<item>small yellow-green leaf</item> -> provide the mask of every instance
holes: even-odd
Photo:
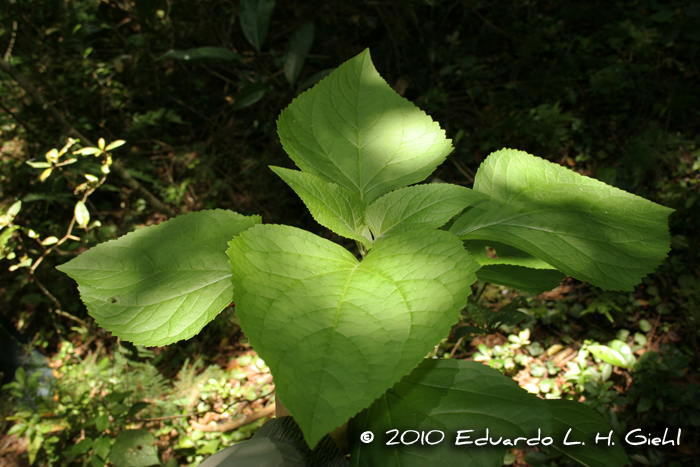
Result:
[[[75,206],[74,210],[76,222],[77,222],[79,226],[85,228],[90,220],[90,215],[88,210],[83,201],[78,201]]]
[[[98,145],[99,149],[104,151],[105,149],[105,142],[104,138],[99,138],[98,143]]]
[[[99,180],[98,177],[95,176],[91,174],[84,174],[85,178],[89,181],[92,182],[96,182]]]
[[[592,345],[587,348],[598,358],[609,364],[620,367],[627,368],[628,364],[624,356],[619,352],[609,347],[602,345]]]
[[[76,154],[84,156],[88,155],[92,155],[101,154],[102,150],[98,148],[92,147],[86,147],[72,152],[74,153],[72,154]]]
[[[105,151],[110,151],[119,147],[125,144],[127,142],[123,140],[117,140],[115,141],[114,141],[105,147]]]
[[[48,168],[44,170],[40,176],[40,181],[44,182],[51,174],[52,173],[52,169],[50,168]]]
[[[58,242],[58,238],[54,236],[49,236],[51,237],[48,237],[41,242],[42,245],[46,246],[54,244]]]
[[[5,206],[0,206],[0,229],[8,225],[13,221],[15,217],[19,212],[21,208],[22,202],[20,201],[15,201],[9,208],[5,208]]]
[[[33,261],[34,260],[26,255],[24,255],[20,260],[20,262],[16,264],[7,269],[11,272],[23,267],[28,267],[32,265]]]
[[[59,156],[57,149],[54,148],[47,152],[45,156],[48,163],[52,164],[58,160]]]
[[[26,161],[27,164],[34,168],[47,168],[51,167],[51,164],[47,162],[42,162]]]

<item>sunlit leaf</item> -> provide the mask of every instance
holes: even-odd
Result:
[[[84,155],[82,156],[89,155],[98,155],[104,152],[100,149],[95,147],[85,147],[87,148],[82,148],[72,152],[73,154]]]
[[[44,182],[51,174],[52,173],[52,169],[50,168],[46,168],[39,177],[40,181]]]
[[[358,194],[365,206],[389,191],[422,181],[441,163],[452,149],[451,142],[437,123],[410,102],[397,94],[376,71],[367,50],[337,68],[332,74],[297,98],[282,112],[278,121],[278,130],[284,149],[302,171],[315,175],[326,181],[338,184]]]
[[[47,162],[42,162],[26,161],[27,164],[34,168],[48,168],[52,166],[53,165]]]
[[[19,200],[8,206],[7,204],[3,205],[0,205],[0,229],[12,223],[17,214],[21,211],[22,201]]]
[[[45,246],[46,246],[54,244],[58,242],[58,238],[54,236],[50,236],[46,238],[40,243]]]
[[[363,222],[364,207],[357,194],[339,185],[325,181],[313,175],[297,171],[271,166],[272,170],[282,178],[300,197],[306,205],[314,218],[318,223],[330,229],[339,235],[359,241],[369,245],[371,241],[371,237],[367,228]]]
[[[126,143],[126,141],[122,140],[116,140],[114,141],[105,147],[105,151],[110,151],[119,147],[120,147]]]
[[[81,227],[85,228],[89,222],[90,216],[88,209],[83,201],[78,201],[75,206],[74,210],[76,223]]]

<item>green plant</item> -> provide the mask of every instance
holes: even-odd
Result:
[[[671,210],[519,151],[505,149],[489,155],[477,172],[473,189],[441,183],[408,186],[425,180],[453,149],[439,126],[409,102],[397,95],[377,73],[366,50],[294,101],[278,118],[278,132],[285,150],[301,171],[272,168],[300,196],[317,222],[357,244],[357,256],[341,246],[303,230],[281,225],[261,225],[259,217],[218,210],[191,213],[102,244],[58,268],[78,282],[82,299],[98,323],[115,334],[136,344],[163,345],[193,336],[235,298],[240,325],[274,375],[277,394],[297,420],[310,446],[351,418],[352,465],[424,465],[427,459],[439,465],[501,465],[505,445],[466,450],[453,447],[469,428],[478,436],[487,430],[510,441],[549,435],[558,442],[551,446],[587,465],[623,465],[626,459],[619,443],[610,447],[594,443],[595,434],[609,429],[595,412],[571,401],[543,400],[525,392],[501,373],[471,361],[424,359],[457,320],[477,278],[536,293],[556,287],[567,274],[605,289],[629,290],[660,263],[670,248],[667,219]],[[388,448],[385,444],[410,444],[417,433],[435,430],[451,438],[430,449],[421,443]],[[357,442],[360,432],[386,433],[386,438],[367,444]],[[585,451],[560,442],[568,436],[589,440]],[[517,344],[525,345],[528,337],[523,333]]]

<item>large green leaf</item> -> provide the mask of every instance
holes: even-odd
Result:
[[[552,416],[552,431],[555,442],[552,447],[587,467],[621,467],[630,463],[620,441],[612,432],[611,428],[597,412],[583,404],[567,400],[547,400],[546,403]]]
[[[432,229],[442,226],[451,218],[473,203],[486,198],[483,194],[464,187],[450,184],[429,184],[409,187],[396,190],[386,194],[372,203],[365,212],[365,219],[375,238],[386,237],[414,230]]]
[[[514,440],[519,437],[533,439],[540,435],[543,439],[551,434],[550,416],[544,401],[518,387],[515,382],[498,371],[476,362],[457,360],[424,360],[421,365],[378,399],[374,404],[351,421],[349,431],[352,444],[351,463],[352,467],[451,467],[458,466],[501,467],[506,450],[513,447],[504,446],[505,439]],[[408,430],[428,433],[437,429],[445,434],[444,440],[438,444],[387,445],[394,433],[386,434],[390,430],[398,430],[400,435]],[[487,428],[490,439],[503,439],[499,446],[467,444],[456,446],[458,432],[462,431],[460,442],[475,441],[485,436]],[[373,442],[366,444],[358,441],[362,432],[371,431],[375,437]],[[426,439],[435,442],[440,439],[439,433],[435,432]],[[527,442],[521,439],[516,447],[525,448]],[[409,433],[403,440],[410,441],[417,437]]]
[[[236,235],[261,221],[259,216],[246,217],[230,211],[213,210],[192,213],[152,226],[141,229],[115,240],[100,244],[58,268],[78,282],[82,300],[99,325],[116,335],[133,343],[154,346],[164,345],[194,336],[224,308],[232,301],[233,289],[230,279],[230,268],[226,254],[226,242]]]
[[[363,242],[368,246],[371,242],[371,236],[363,221],[364,206],[356,193],[334,183],[327,182],[316,176],[302,172],[271,166],[270,168],[286,182],[297,194],[303,201],[316,221],[320,224],[330,229],[339,235]]]
[[[254,348],[270,367],[275,379],[277,394],[302,428],[306,440],[312,448],[327,433],[367,406],[416,366],[421,360],[448,332],[466,302],[477,265],[454,235],[444,231],[419,231],[391,237],[377,244],[361,262],[340,246],[302,230],[286,226],[258,225],[231,240],[228,253],[231,260],[238,316],[242,327]]]
[[[242,31],[245,37],[252,46],[259,52],[260,52],[267,33],[271,17],[275,4],[275,0],[242,0],[240,4],[240,22]]]
[[[491,154],[477,172],[474,189],[489,196],[490,200],[470,209],[453,224],[450,230],[465,240],[478,240],[497,241],[514,246],[548,263],[567,274],[607,290],[630,290],[659,265],[670,249],[670,239],[667,220],[672,210],[528,154],[521,151],[505,149]]]
[[[437,123],[407,100],[398,95],[380,76],[371,62],[369,51],[365,51],[346,62],[321,82],[297,98],[282,112],[278,121],[278,132],[284,148],[300,169],[358,193],[365,206],[388,191],[422,181],[441,163],[452,149],[451,142]]]

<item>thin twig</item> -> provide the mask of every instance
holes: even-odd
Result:
[[[481,14],[478,10],[478,8],[470,4],[470,6],[472,10],[483,22],[496,31],[500,33],[509,38],[510,38],[510,35],[505,31],[494,24],[487,18]]]
[[[273,403],[267,407],[239,421],[232,421],[217,425],[203,425],[193,421],[189,421],[192,428],[205,432],[225,432],[232,431],[261,419],[269,416],[275,413],[276,405]]]
[[[453,358],[456,352],[462,344],[464,337],[460,337],[450,353],[449,357],[451,358],[449,359]]]
[[[18,25],[16,20],[13,20],[12,25],[12,31],[10,41],[7,49],[4,55],[4,60],[9,61],[12,54],[12,51],[16,40],[17,30]]]

